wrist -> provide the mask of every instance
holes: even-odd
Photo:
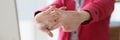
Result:
[[[79,12],[81,19],[80,17],[81,23],[82,23],[86,21],[90,20],[90,14],[86,11],[81,11]]]

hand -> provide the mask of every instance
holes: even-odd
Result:
[[[49,27],[50,27],[56,24],[57,23],[53,20],[56,20],[58,18],[56,16],[49,14],[53,11],[54,7],[50,7],[49,9],[36,15],[35,18],[35,22],[37,27],[42,31],[46,33],[50,36],[52,37],[53,35],[50,30]]]
[[[42,31],[46,33],[50,36],[52,37],[53,35],[51,31],[52,30],[53,30],[59,27],[59,24],[57,20],[58,20],[59,16],[57,13],[58,12],[53,11],[55,7],[51,6],[49,9],[36,15],[35,18],[35,22],[37,27]],[[61,9],[66,9],[64,7],[60,7],[62,8],[58,8]]]
[[[77,29],[79,29],[77,28],[81,25],[80,24],[87,20],[89,20],[90,16],[88,12],[84,11],[76,12],[78,11],[68,11],[62,10],[55,8],[56,13],[57,12],[61,15],[59,19],[60,24],[61,23],[63,31],[67,32],[71,32]]]

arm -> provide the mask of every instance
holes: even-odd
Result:
[[[111,14],[114,8],[114,0],[93,0],[95,1],[91,1],[87,4],[83,6],[81,10],[84,10],[90,13],[91,17],[91,19],[90,23],[91,23],[103,20],[108,17],[110,17]],[[85,0],[85,1],[86,1],[87,0]]]

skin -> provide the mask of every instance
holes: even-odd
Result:
[[[58,29],[60,25],[58,21],[58,18],[60,18],[60,15],[57,14],[57,12],[53,11],[55,7],[51,6],[48,10],[42,12],[36,15],[34,19],[35,21],[35,25],[36,23],[37,28],[46,33],[51,37],[53,36],[52,32],[50,31],[56,29],[57,27]],[[58,9],[64,10],[65,8],[66,7],[62,7]]]
[[[84,11],[78,11],[80,12],[76,11],[68,11],[64,10],[66,7],[57,8],[53,6],[52,5],[49,9],[36,15],[35,18],[35,22],[37,27],[42,31],[46,33],[51,37],[53,37],[53,35],[51,31],[60,27],[62,27],[63,31],[66,32],[71,32],[77,29],[80,25],[82,23],[85,21],[90,19],[90,16],[88,12]]]
[[[71,32],[77,29],[80,25],[80,24],[89,19],[90,15],[89,16],[88,12],[84,11],[79,11],[81,12],[75,11],[68,11],[62,10],[55,8],[55,11],[59,13],[61,16],[59,19],[60,23],[62,26],[64,32]]]

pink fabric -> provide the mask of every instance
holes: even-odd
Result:
[[[79,33],[78,36],[79,40],[110,40],[109,31],[108,33],[109,28],[109,24],[110,16],[114,8],[114,0],[84,0],[82,6],[83,7],[79,10],[84,10],[89,12],[91,16],[91,20],[88,22],[86,22],[80,25],[78,29]],[[38,11],[44,11],[49,8],[49,6],[53,5],[57,7],[58,8],[64,6],[68,7],[67,8],[66,10],[75,10],[75,0],[57,0],[51,4],[48,6],[47,6],[44,8]],[[70,40],[70,32],[63,32],[61,28],[60,27],[59,39],[57,40]]]

